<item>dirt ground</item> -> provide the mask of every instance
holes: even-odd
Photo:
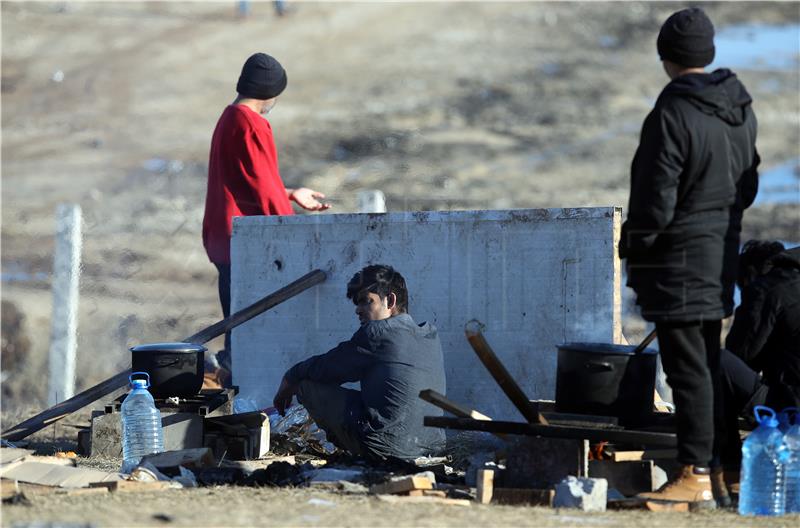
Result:
[[[209,140],[219,113],[232,98],[243,59],[257,50],[276,55],[288,70],[289,85],[270,117],[277,139],[283,177],[288,186],[307,185],[330,195],[336,212],[354,212],[359,189],[382,189],[390,211],[627,205],[628,171],[641,123],[666,80],[655,51],[655,35],[676,3],[525,2],[517,3],[290,3],[288,16],[277,18],[270,2],[253,2],[249,19],[239,19],[233,2],[2,2],[2,300],[12,302],[23,317],[18,338],[27,342],[27,361],[3,362],[2,403],[4,427],[43,408],[52,297],[50,290],[55,206],[62,201],[81,204],[85,221],[78,343],[78,391],[129,366],[129,345],[182,339],[219,319],[215,268],[207,261],[200,238]],[[159,524],[151,515],[168,511],[176,524],[220,525],[283,524],[457,524],[468,519],[492,525],[634,524],[646,521],[639,514],[557,515],[550,510],[484,507],[439,509],[388,506],[371,499],[320,494],[337,506],[288,507],[316,496],[306,491],[209,489],[171,492],[151,498],[41,497],[32,506],[3,507],[3,521],[49,519],[94,521],[99,525]],[[736,69],[754,98],[759,124],[758,146],[765,170],[798,158],[800,141],[800,67],[784,69]],[[799,24],[798,2],[721,3],[704,4],[719,30],[739,23]],[[747,212],[743,236],[798,241],[800,210],[796,204],[765,204]],[[72,425],[85,421],[87,411],[43,432],[39,439],[71,437]],[[646,516],[648,524],[689,524],[688,516]],[[714,514],[702,520],[712,525],[732,522],[730,514]],[[631,338],[641,335],[641,325],[633,315],[626,322]],[[209,509],[197,512],[196,500]]]
[[[731,512],[718,511],[698,514],[674,513],[622,512],[589,513],[560,509],[472,504],[468,506],[415,504],[399,505],[386,503],[368,495],[349,495],[326,491],[312,491],[307,489],[214,487],[184,490],[169,490],[158,492],[66,497],[50,495],[31,498],[31,506],[18,505],[2,507],[3,526],[11,526],[15,523],[51,522],[74,523],[78,526],[128,526],[228,526],[232,527],[273,526],[366,526],[396,527],[417,526],[481,526],[485,527],[518,526],[544,527],[595,526],[630,528],[644,525],[654,528],[706,526],[710,528],[731,526],[752,527],[795,527],[800,520],[798,515],[776,518],[743,518]]]

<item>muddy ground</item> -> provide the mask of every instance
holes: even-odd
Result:
[[[253,3],[250,18],[238,19],[234,2],[158,3],[2,2],[2,300],[13,303],[24,319],[3,326],[3,339],[27,347],[24,362],[9,353],[2,358],[3,427],[44,407],[46,363],[52,295],[50,291],[55,206],[63,201],[81,204],[85,220],[78,345],[78,391],[93,385],[129,365],[129,345],[181,339],[219,319],[215,269],[207,260],[200,241],[208,145],[219,112],[231,101],[242,60],[257,50],[278,56],[288,71],[289,87],[270,116],[276,135],[286,185],[309,185],[330,195],[336,212],[353,212],[357,190],[376,188],[386,193],[389,211],[627,205],[628,171],[641,123],[667,79],[657,60],[654,41],[660,24],[677,3],[290,3],[291,13],[278,19],[270,3]],[[284,524],[305,524],[302,515],[316,516],[321,524],[441,524],[477,517],[488,524],[564,524],[546,510],[498,508],[400,509],[362,498],[332,497],[339,507],[308,506],[296,515],[287,505],[312,497],[296,491],[237,492],[221,490],[178,491],[147,501],[145,516],[175,505],[171,494],[190,496],[175,523],[250,524],[277,518]],[[800,67],[736,70],[753,95],[760,126],[758,144],[765,170],[798,158],[800,141]],[[99,524],[132,523],[140,500],[84,498],[45,499],[34,508],[4,508],[4,519],[83,515],[94,509]],[[799,24],[799,3],[707,3],[706,8],[719,29],[740,23]],[[798,241],[800,210],[796,204],[764,204],[747,212],[743,236]],[[40,434],[40,440],[71,438],[74,424],[85,423],[86,412]],[[216,513],[200,514],[190,504],[216,496]],[[632,314],[625,322],[630,339],[641,335],[642,324]],[[573,521],[619,524],[619,513]],[[651,516],[649,522],[679,522],[682,516]],[[230,501],[243,505],[239,514],[225,510]],[[726,514],[707,521],[731,522]]]

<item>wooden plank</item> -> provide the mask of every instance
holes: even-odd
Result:
[[[10,441],[18,441],[64,418],[103,397],[127,385],[131,370],[127,369],[84,391],[2,432],[2,439]],[[225,319],[183,340],[190,343],[202,344],[226,332],[261,313],[293,297],[326,279],[326,274],[320,270],[315,270]]]
[[[327,277],[326,273],[319,269],[315,269],[286,286],[233,314],[229,317],[183,340],[184,342],[202,344],[227,332],[267,310],[276,306],[314,286],[325,281]]]
[[[97,482],[89,484],[91,488],[104,488],[111,492],[137,492],[160,491],[171,488],[170,483],[165,481],[147,482],[123,480],[110,482]]]
[[[409,496],[382,494],[380,494],[375,496],[379,501],[395,504],[418,504],[441,505],[466,506],[470,506],[472,501],[465,499],[457,499],[420,496]]]
[[[433,490],[422,490],[416,489],[408,492],[407,495],[410,496],[420,496],[433,497],[446,498],[447,496],[446,491],[431,489]]]
[[[369,493],[378,494],[391,494],[404,493],[413,490],[433,489],[433,484],[429,478],[418,476],[409,476],[400,479],[387,481],[383,483],[370,486]]]
[[[456,416],[470,418],[478,420],[484,420],[491,421],[492,418],[474,410],[462,406],[448,399],[440,393],[431,389],[426,389],[419,392],[420,398]],[[497,437],[506,440],[505,436],[501,434],[496,434]]]
[[[513,434],[531,436],[539,436],[555,438],[585,439],[594,442],[608,441],[610,442],[672,447],[677,445],[676,435],[669,433],[663,433],[629,430],[613,430],[552,425],[530,424],[517,422],[495,421],[485,421],[466,418],[432,417],[424,417],[424,425],[449,429],[481,431],[492,433]]]
[[[491,503],[493,495],[495,470],[489,469],[479,469],[477,472],[477,496],[477,502],[484,504]]]
[[[531,402],[493,351],[484,337],[481,330],[483,325],[475,319],[465,324],[465,335],[476,354],[506,395],[529,423],[548,424],[547,419],[538,411],[538,406]]]
[[[675,459],[677,456],[677,450],[673,449],[654,449],[650,450],[626,451],[611,451],[611,460],[616,462],[648,460],[669,459]]]
[[[534,489],[512,488],[495,488],[493,494],[492,503],[506,505],[546,506],[551,507],[554,499],[555,491],[550,489]]]
[[[462,406],[448,399],[443,395],[432,389],[426,389],[419,392],[420,398],[446,411],[459,417],[466,417],[481,420],[491,420],[491,418],[479,412]]]

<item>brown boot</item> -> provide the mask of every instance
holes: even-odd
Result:
[[[690,503],[690,507],[700,509],[714,509],[716,505],[712,490],[710,469],[686,465],[675,478],[665,484],[657,492],[641,493],[636,496],[650,501],[671,502],[683,502]]]
[[[732,503],[725,477],[722,467],[711,468],[710,480],[711,478],[711,487],[714,499],[718,507],[725,508],[731,507]]]

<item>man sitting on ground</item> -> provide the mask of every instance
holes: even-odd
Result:
[[[752,420],[754,406],[767,405],[778,411],[787,407],[800,406],[800,247],[786,250],[781,242],[752,240],[745,243],[740,257],[737,282],[741,289],[741,304],[736,310],[733,324],[726,340],[726,347],[721,356],[721,373],[725,418],[723,438],[722,464],[733,481],[737,481],[741,458],[741,444],[737,420],[740,415]]]
[[[437,453],[444,447],[444,431],[423,426],[423,416],[428,415],[442,415],[441,411],[422,401],[417,395],[423,388],[445,393],[445,379],[442,349],[435,326],[425,323],[417,325],[408,313],[408,293],[404,278],[390,266],[370,265],[356,273],[347,285],[347,298],[354,302],[361,326],[351,338],[324,354],[314,356],[291,367],[284,375],[274,399],[275,408],[283,415],[295,394],[333,444],[355,455],[374,460],[397,458],[406,460]],[[340,387],[344,382],[361,382],[361,391]]]

